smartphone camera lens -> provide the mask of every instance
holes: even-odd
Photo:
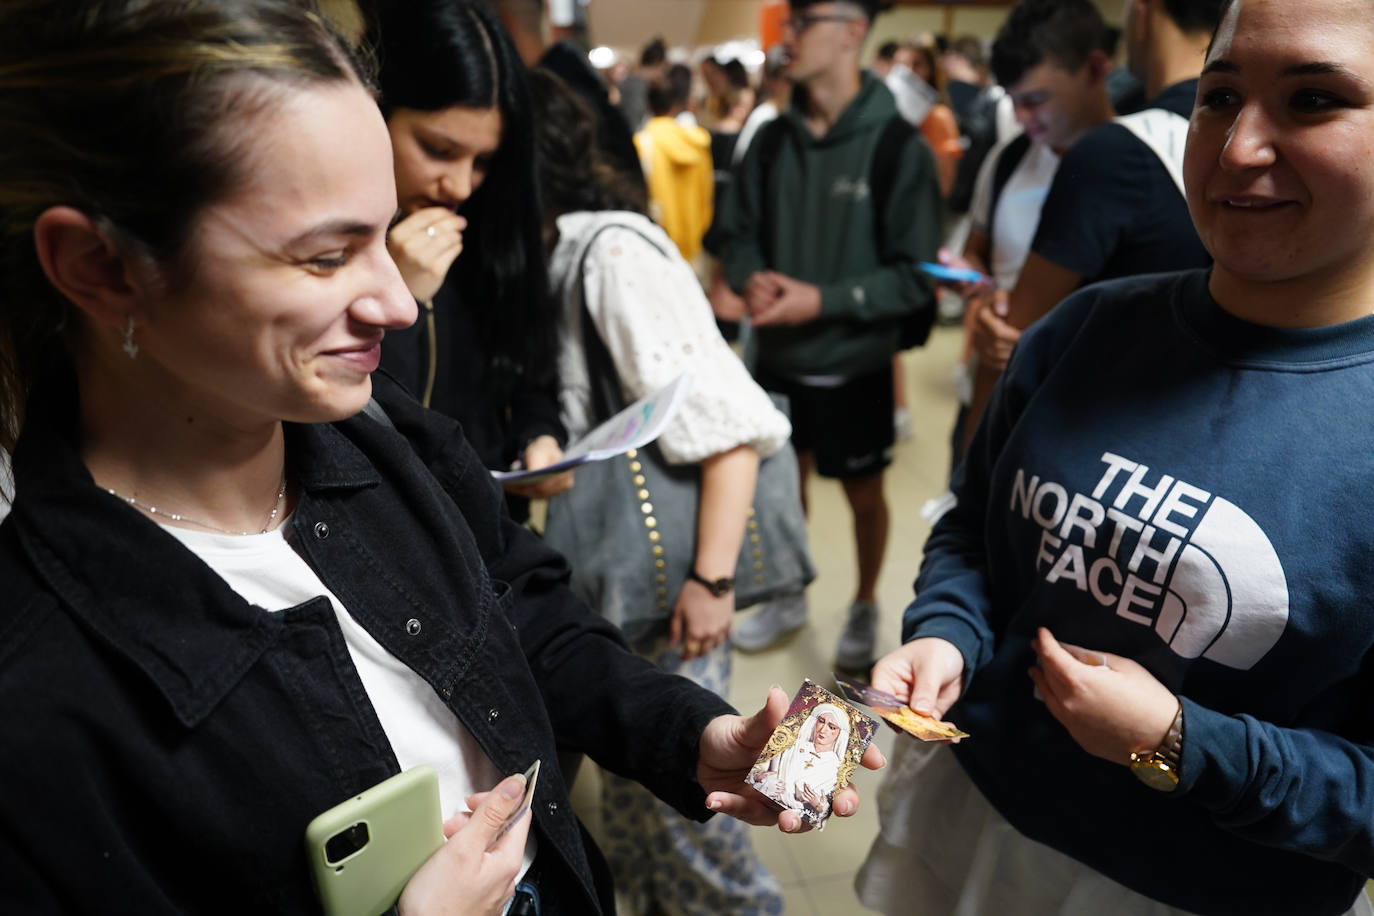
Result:
[[[358,822],[329,838],[325,844],[325,858],[328,865],[335,865],[357,852],[367,845],[370,840],[370,835],[367,824],[363,822]]]

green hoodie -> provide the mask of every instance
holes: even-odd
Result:
[[[758,331],[760,365],[774,373],[793,378],[824,375],[850,378],[880,370],[897,350],[901,317],[932,304],[933,290],[916,263],[936,258],[942,210],[933,154],[915,130],[900,155],[885,212],[885,239],[878,240],[869,185],[872,161],[880,136],[897,110],[891,92],[870,73],[863,72],[860,92],[822,139],[808,130],[800,91],[772,129],[784,130],[766,176],[759,161],[762,144],[757,138],[741,162],[736,179],[723,197],[708,244],[722,261],[729,284],[740,292],[753,272],[770,269],[821,287],[822,309],[819,319],[799,326],[763,328]],[[761,204],[766,193],[771,205]]]

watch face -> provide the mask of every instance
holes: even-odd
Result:
[[[732,590],[734,585],[733,580],[727,578],[723,578],[715,581],[708,584],[708,588],[714,597],[720,597],[726,594]]]
[[[689,570],[689,578],[697,582],[707,589],[715,597],[724,596],[735,588],[735,579],[731,577],[724,577],[713,580],[706,579],[694,570]]]
[[[1166,762],[1153,758],[1133,761],[1130,766],[1132,773],[1144,784],[1157,791],[1172,792],[1177,788],[1179,781],[1178,775]]]

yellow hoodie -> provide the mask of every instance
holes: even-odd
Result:
[[[634,138],[649,189],[651,215],[678,247],[683,257],[690,262],[701,250],[702,239],[712,219],[713,169],[710,148],[710,135],[704,128],[681,126],[670,116],[653,117]]]

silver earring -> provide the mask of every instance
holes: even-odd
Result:
[[[132,316],[129,316],[123,334],[122,348],[131,360],[136,358],[139,348],[133,339],[134,333],[134,320]]]

